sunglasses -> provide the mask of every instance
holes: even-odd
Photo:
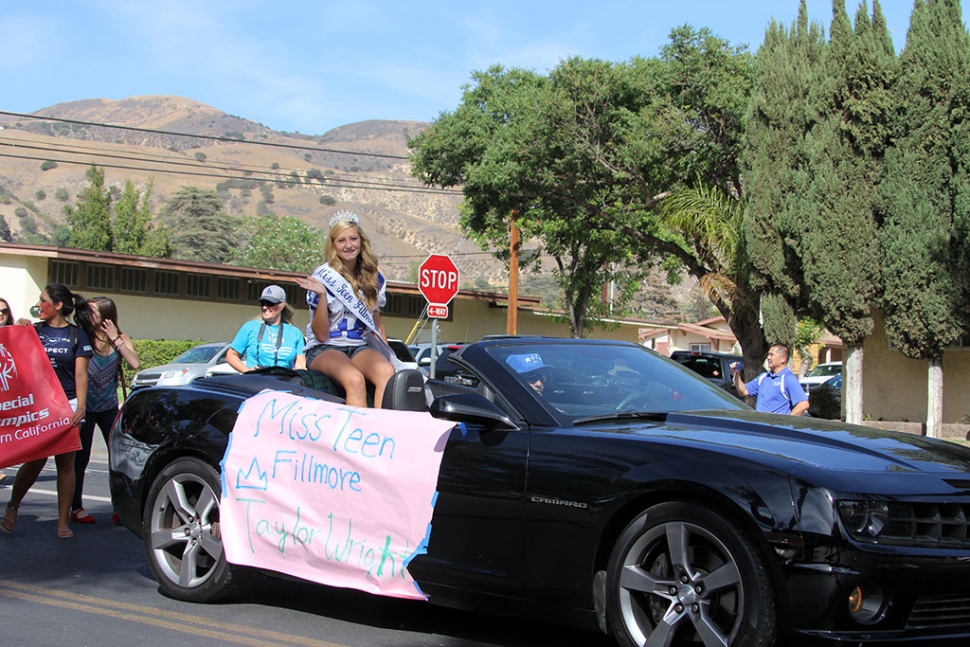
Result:
[[[259,303],[260,307],[272,308],[279,304],[276,303],[272,303],[268,301],[264,301],[260,300]]]
[[[0,309],[0,315],[8,315],[10,314],[10,310],[6,308],[2,308],[4,309]]]

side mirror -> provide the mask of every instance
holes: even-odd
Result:
[[[479,424],[489,429],[504,430],[515,430],[519,428],[498,406],[481,395],[476,393],[448,394],[440,396],[433,401],[429,409],[431,415],[436,418],[452,421]]]

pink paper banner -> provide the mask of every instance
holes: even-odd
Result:
[[[412,557],[426,550],[442,453],[454,423],[438,420],[425,413],[359,408],[296,396],[285,392],[265,392],[247,400],[240,409],[222,465],[223,492],[221,506],[222,539],[228,562],[272,570],[315,582],[396,597],[419,599],[426,598],[405,568]]]

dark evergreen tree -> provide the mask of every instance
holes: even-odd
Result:
[[[905,47],[900,57],[900,73],[894,97],[898,110],[896,145],[887,152],[885,176],[879,190],[886,206],[880,236],[882,251],[883,308],[887,333],[892,344],[907,357],[928,360],[927,434],[937,436],[942,419],[942,360],[944,349],[967,330],[966,304],[967,290],[965,234],[967,223],[968,186],[970,98],[967,79],[970,74],[970,37],[964,27],[959,2],[952,0],[916,0]]]
[[[224,212],[222,200],[214,190],[191,187],[184,187],[165,204],[160,214],[160,218],[172,232],[171,241],[174,258],[212,263],[227,263],[237,248],[236,232],[241,225],[240,220]]]
[[[801,0],[797,19],[789,29],[774,21],[769,26],[755,60],[754,85],[747,112],[744,145],[744,173],[747,198],[743,231],[747,253],[751,266],[753,287],[767,293],[780,293],[796,311],[805,309],[800,242],[805,228],[803,206],[807,183],[804,136],[817,121],[818,115],[813,111],[809,100],[822,60],[825,45],[823,31],[816,23],[809,23],[806,2]]]
[[[814,317],[843,341],[846,352],[844,391],[847,422],[862,422],[862,347],[873,326],[871,311],[877,305],[880,285],[877,216],[877,189],[882,172],[884,153],[889,144],[893,101],[892,90],[896,75],[896,56],[877,0],[871,21],[864,4],[858,8],[854,31],[842,0],[833,0],[832,33],[814,77],[809,95],[809,112],[818,116],[804,139],[806,185],[798,209],[804,215],[799,244],[805,303]]]

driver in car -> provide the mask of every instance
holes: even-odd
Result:
[[[538,395],[542,396],[544,391],[544,382],[548,375],[547,371],[550,367],[543,363],[541,356],[537,353],[528,353],[524,354],[514,354],[507,357],[506,362]]]

